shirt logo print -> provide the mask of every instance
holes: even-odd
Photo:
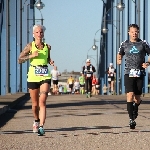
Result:
[[[140,52],[139,51],[134,45],[130,51],[130,53],[136,54]]]

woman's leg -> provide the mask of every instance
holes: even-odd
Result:
[[[32,107],[33,115],[35,119],[35,120],[39,120],[39,89],[29,89],[30,95],[32,102]]]
[[[114,92],[114,81],[111,81],[111,92]]]
[[[39,117],[40,115],[40,126],[43,126],[45,122],[46,116],[46,100],[48,95],[49,85],[48,83],[45,83],[41,85],[40,88],[40,93],[39,102],[40,112]]]
[[[39,124],[39,120],[40,122],[39,117],[39,89],[38,88],[36,89],[29,89],[31,99],[32,103],[32,110],[34,118],[35,119],[33,125],[33,131],[34,133],[38,132]]]

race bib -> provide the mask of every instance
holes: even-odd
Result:
[[[80,88],[77,86],[75,86],[76,91],[78,89]]]
[[[109,69],[109,72],[114,73],[114,69]]]
[[[100,86],[101,85],[96,85],[96,88],[99,88]]]
[[[109,75],[112,77],[115,75],[112,73]]]
[[[108,78],[108,81],[111,81],[111,78]]]
[[[141,71],[138,69],[131,69],[129,75],[129,77],[140,77],[141,75]]]
[[[87,74],[87,77],[91,77],[91,74]]]
[[[48,76],[48,68],[36,67],[35,68],[35,75],[38,76]]]

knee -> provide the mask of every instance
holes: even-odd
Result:
[[[141,99],[140,95],[135,95],[134,98],[135,103],[139,104],[141,100]]]
[[[133,92],[129,92],[128,94],[127,92],[127,101],[132,102],[133,101],[134,93]]]
[[[39,106],[38,102],[32,102],[32,107],[38,107]]]
[[[48,92],[46,91],[41,91],[39,94],[41,97],[42,95],[47,97],[48,96]]]
[[[37,99],[33,100],[32,98],[32,107],[37,107],[39,104],[39,100]]]

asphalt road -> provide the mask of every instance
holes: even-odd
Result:
[[[31,109],[31,102],[29,99],[25,99],[16,105],[5,113],[0,116],[0,150],[150,150],[150,102],[149,98],[143,98],[143,102],[140,106],[139,111],[139,115],[136,120],[137,126],[135,130],[131,130],[128,125],[129,120],[128,115],[126,109],[126,103],[125,96],[99,96],[88,98],[85,97],[85,95],[61,95],[59,96],[49,96],[47,102],[47,117],[46,122],[44,126],[46,132],[45,136],[39,136],[32,132],[33,117]]]

